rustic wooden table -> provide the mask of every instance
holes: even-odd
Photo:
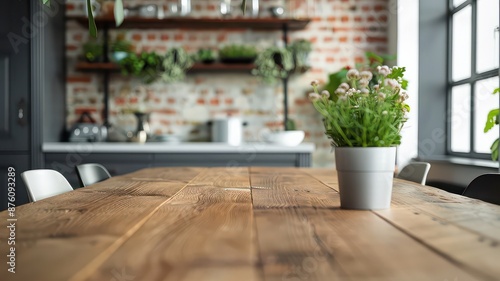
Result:
[[[253,280],[457,280],[500,280],[500,206],[494,205],[452,194],[433,188],[395,179],[391,209],[377,211],[357,211],[340,209],[336,175],[332,169],[253,168],[152,168],[113,178],[95,185],[17,208],[15,236],[16,274],[8,272],[7,256],[10,250],[6,240],[10,234],[4,226],[1,232],[0,280],[44,281],[91,280],[115,281],[198,280],[236,281]],[[0,216],[4,224],[8,218],[5,210]]]

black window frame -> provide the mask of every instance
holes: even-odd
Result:
[[[475,103],[474,99],[476,82],[485,79],[499,77],[500,70],[497,68],[480,73],[476,73],[477,55],[477,0],[468,0],[456,7],[453,4],[453,0],[449,0],[448,5],[449,7],[447,17],[448,26],[447,47],[448,52],[447,63],[447,113],[447,128],[446,132],[447,136],[446,151],[448,155],[468,158],[481,159],[491,159],[490,153],[479,153],[474,151],[475,141],[474,143],[475,122],[474,109]],[[471,72],[469,77],[461,80],[453,81],[452,77],[452,73],[453,61],[452,63],[453,47],[452,41],[453,39],[453,15],[469,6],[471,7]],[[470,86],[470,98],[471,102],[469,111],[470,117],[470,152],[460,152],[452,151],[451,146],[452,135],[451,134],[451,120],[452,116],[451,111],[451,97],[453,87],[462,85],[469,84]]]

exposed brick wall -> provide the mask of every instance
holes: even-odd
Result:
[[[131,130],[135,129],[135,117],[129,114],[121,114],[124,109],[141,109],[151,112],[150,121],[152,131],[158,134],[172,133],[180,135],[187,140],[206,140],[208,130],[206,122],[216,115],[224,114],[239,115],[250,124],[245,129],[245,140],[258,140],[259,132],[264,127],[275,129],[282,128],[283,101],[282,86],[278,85],[274,87],[263,85],[258,78],[242,73],[199,73],[188,75],[185,81],[173,84],[157,83],[145,86],[135,79],[123,77],[119,74],[112,75],[110,86],[110,123]],[[314,157],[314,166],[333,165],[329,142],[324,133],[320,118],[307,99],[311,80],[327,81],[328,73],[334,72],[346,65],[352,65],[363,60],[365,51],[388,52],[388,0],[298,0],[286,2],[288,6],[300,7],[293,12],[297,16],[310,16],[312,20],[305,30],[290,32],[289,40],[305,38],[314,42],[314,49],[310,56],[312,69],[303,75],[294,75],[289,81],[289,114],[296,122],[298,128],[306,131],[306,142],[314,142],[317,147]],[[111,31],[111,38],[115,37],[117,32],[124,33],[126,38],[134,43],[137,52],[144,50],[154,50],[161,53],[172,47],[182,46],[191,53],[202,47],[215,47],[232,43],[253,43],[263,48],[274,44],[282,38],[281,32],[269,31],[224,30],[202,31],[180,29],[152,30],[129,30]],[[95,119],[101,122],[100,113],[103,107],[102,77],[98,74],[76,72],[74,66],[81,53],[81,46],[88,38],[87,29],[70,20],[67,24],[66,52],[67,62],[67,126],[71,125],[83,110],[92,111]],[[193,17],[217,17],[220,0],[192,0]],[[68,15],[83,14],[83,6],[81,0],[67,0],[66,11]],[[149,3],[167,5],[167,1],[152,1],[126,0],[124,5],[136,5],[142,3]],[[265,16],[268,7],[277,1],[261,0],[261,7]]]

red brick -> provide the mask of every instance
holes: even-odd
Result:
[[[67,82],[70,83],[90,83],[91,81],[91,77],[87,76],[68,76],[66,79]]]
[[[162,41],[168,41],[169,40],[169,36],[166,34],[162,34],[160,38]]]
[[[330,22],[335,22],[336,21],[336,17],[334,16],[329,16],[328,18],[327,16],[327,21]]]
[[[342,22],[348,22],[349,21],[349,17],[347,16],[342,16],[341,19]]]
[[[374,22],[375,21],[375,17],[371,16],[370,15],[367,19],[367,22]]]
[[[75,45],[67,45],[66,48],[66,50],[70,51],[74,51],[78,49],[79,48]]]
[[[347,36],[341,36],[343,37],[339,37],[339,42],[343,42],[344,43],[348,41],[348,40]]]
[[[225,104],[228,105],[232,105],[234,102],[233,98],[226,98],[225,100]]]
[[[124,105],[125,103],[125,98],[121,97],[116,97],[114,100],[116,105]]]
[[[215,90],[215,94],[217,95],[221,95],[225,93],[224,89],[220,88],[218,88]]]
[[[201,98],[198,98],[197,100],[197,104],[204,105],[205,104],[205,100]]]
[[[387,8],[383,5],[375,5],[374,8],[375,11],[381,11]]]
[[[132,97],[129,99],[129,103],[132,104],[137,104],[138,102],[138,98],[136,97]]]
[[[220,102],[219,99],[215,98],[213,98],[210,100],[210,104],[216,106],[217,104],[218,106]]]
[[[365,61],[364,57],[355,57],[355,63],[363,63]]]
[[[180,41],[184,40],[184,35],[180,33],[174,35],[174,40],[176,41]]]
[[[156,35],[154,34],[148,34],[147,37],[148,41],[152,41],[156,40]]]
[[[331,63],[335,62],[335,59],[332,57],[327,57],[326,60],[326,62]]]
[[[170,126],[171,124],[172,123],[168,120],[160,120],[160,124],[167,126]]]
[[[164,109],[154,110],[154,112],[170,115],[173,115],[177,113],[175,110],[168,108]]]
[[[354,16],[354,21],[357,22],[362,22],[362,18],[360,16],[356,16],[355,18]]]
[[[207,7],[207,10],[210,11],[215,11],[216,9],[215,5],[211,4],[210,3]]]
[[[82,34],[76,34],[73,36],[73,40],[78,41],[76,42],[81,42],[83,37]]]
[[[132,40],[137,41],[141,41],[142,39],[142,35],[140,34],[136,34],[138,33],[132,35]]]
[[[386,43],[387,41],[387,37],[383,36],[368,36],[366,40],[367,40],[367,42],[373,43],[377,42],[382,43]]]
[[[383,15],[379,16],[379,21],[382,22],[387,22],[388,21],[388,17],[386,15]]]
[[[169,104],[174,104],[176,101],[176,99],[174,98],[168,98],[167,101]]]
[[[217,37],[217,41],[220,42],[224,42],[228,39],[227,38],[226,34],[219,34]]]
[[[357,36],[353,38],[353,41],[358,43],[362,42],[362,37],[361,36]]]
[[[71,11],[75,10],[75,5],[73,4],[66,4],[66,9],[67,11]]]
[[[333,37],[331,36],[327,37],[325,37],[323,41],[326,43],[328,42],[332,42],[333,41]]]
[[[299,98],[301,99],[296,99],[295,102],[296,105],[303,105],[310,104],[310,102],[308,98]]]
[[[367,12],[371,10],[371,7],[367,5],[363,6],[362,6],[361,10],[364,12]]]

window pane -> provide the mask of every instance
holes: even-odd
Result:
[[[471,60],[471,6],[469,5],[453,15],[452,54],[452,79],[455,81],[467,78],[470,76]]]
[[[451,103],[452,106],[451,111],[451,150],[454,152],[470,152],[470,127],[471,123],[470,106],[470,85],[468,84],[457,86],[452,88],[452,92]]]
[[[481,153],[490,153],[490,147],[493,142],[499,135],[499,130],[497,126],[486,133],[484,133],[485,122],[486,122],[488,112],[492,109],[499,107],[499,98],[498,94],[492,95],[493,90],[499,86],[499,78],[497,77],[477,81],[475,85],[474,106],[474,151]]]
[[[477,40],[476,44],[477,52],[477,61],[476,72],[478,73],[497,68],[499,61],[499,32],[495,30],[499,25],[499,0],[478,0],[477,7]]]
[[[466,1],[467,0],[453,0],[453,3],[454,7],[458,7],[458,6]]]

